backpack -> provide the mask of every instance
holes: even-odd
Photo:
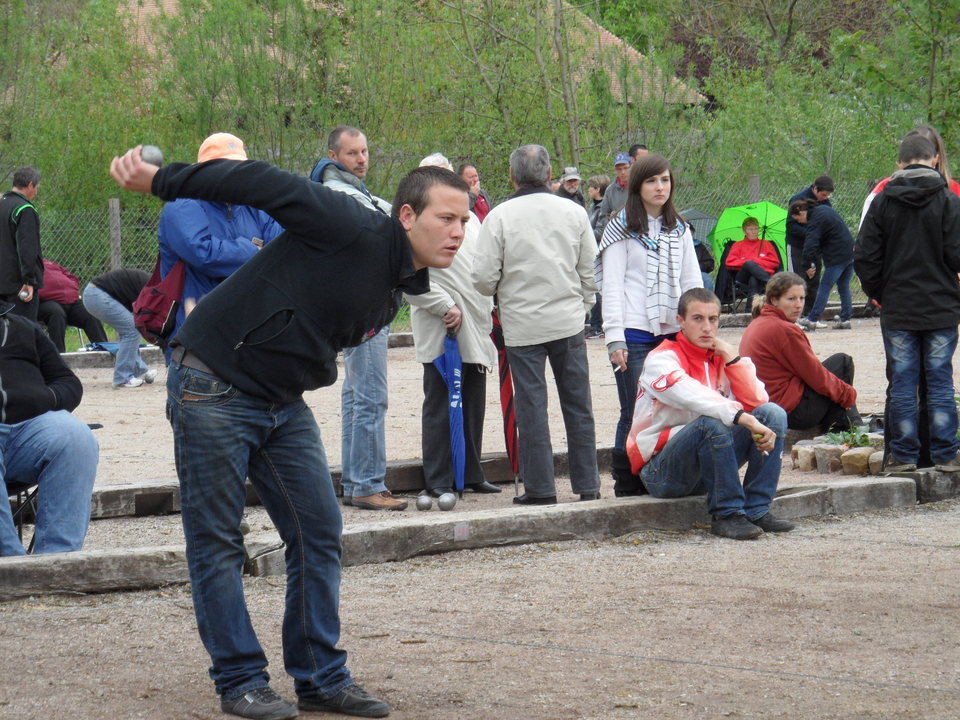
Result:
[[[149,342],[164,348],[173,330],[181,303],[185,277],[185,264],[181,259],[177,261],[166,276],[161,279],[160,275],[161,259],[159,253],[152,275],[132,305],[135,326],[142,336]]]

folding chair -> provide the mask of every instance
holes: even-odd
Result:
[[[39,485],[31,487],[17,486],[14,490],[16,499],[12,514],[14,523],[21,541],[23,537],[23,526],[25,522],[32,521],[35,523],[37,510],[36,505]],[[35,532],[27,548],[27,554],[32,553],[35,543]]]

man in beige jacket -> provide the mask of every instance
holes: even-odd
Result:
[[[584,331],[584,317],[594,304],[597,290],[593,267],[596,245],[585,209],[549,193],[546,185],[551,172],[549,155],[543,146],[532,144],[519,147],[510,156],[510,175],[516,191],[512,197],[489,212],[481,228],[472,275],[475,288],[484,295],[496,295],[516,394],[516,411],[519,436],[521,473],[526,492],[513,500],[518,504],[556,504],[553,456],[548,423],[545,360],[549,360],[555,376],[566,430],[571,487],[584,501],[599,498],[595,434]]]
[[[499,493],[501,489],[485,480],[481,464],[482,440],[485,411],[487,374],[496,364],[496,352],[490,336],[492,328],[492,300],[474,290],[470,275],[480,227],[479,219],[471,212],[459,250],[449,268],[432,268],[430,274],[430,291],[424,294],[404,296],[411,306],[411,321],[417,361],[423,364],[422,455],[425,493],[436,497],[454,490],[454,475],[448,416],[448,391],[444,378],[432,361],[444,353],[444,339],[449,332],[457,336],[462,363],[461,394],[465,448],[465,489],[480,493]],[[430,165],[453,169],[448,159],[440,153],[435,153],[421,160],[420,166]]]

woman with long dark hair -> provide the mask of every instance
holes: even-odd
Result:
[[[648,155],[633,163],[628,180],[625,206],[605,227],[599,246],[597,278],[601,286],[605,340],[615,375],[620,404],[620,415],[616,431],[612,462],[615,496],[634,495],[643,493],[639,478],[631,474],[625,444],[632,420],[638,380],[647,354],[665,338],[673,337],[680,328],[676,321],[679,296],[689,288],[702,286],[701,276],[689,228],[674,207],[675,179],[667,159],[659,155]]]

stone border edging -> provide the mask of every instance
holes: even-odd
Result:
[[[535,507],[424,515],[411,523],[409,517],[348,526],[343,532],[344,566],[391,561],[463,549],[538,542],[615,537],[652,529],[688,529],[708,522],[702,497],[659,500],[645,496]],[[0,558],[0,601],[45,594],[104,592],[148,588],[188,581],[184,546],[153,547]],[[874,477],[785,487],[775,501],[778,514],[794,519],[916,505],[921,476],[945,474],[920,472],[907,477]],[[255,575],[283,574],[283,546],[274,533],[263,533],[247,537],[248,573]],[[942,493],[948,486],[933,477],[933,489]],[[957,495],[957,481],[949,485]]]

